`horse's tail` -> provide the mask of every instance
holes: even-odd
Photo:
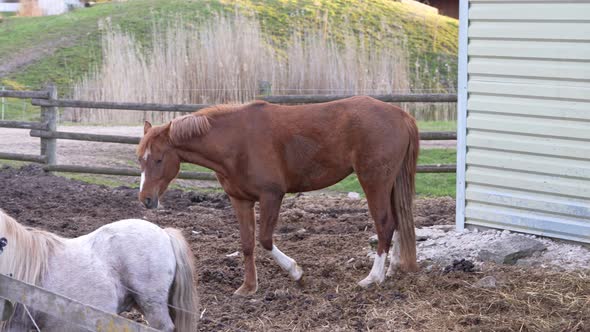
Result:
[[[414,117],[407,115],[405,119],[406,126],[409,132],[410,141],[404,159],[401,169],[396,178],[394,188],[392,195],[392,206],[397,215],[397,227],[396,231],[399,232],[400,246],[401,269],[407,272],[418,271],[416,256],[416,240],[413,213],[413,200],[415,193],[415,179],[420,142],[418,129]]]
[[[170,228],[165,229],[170,239],[176,260],[176,268],[174,281],[171,287],[169,299],[169,311],[177,332],[194,331],[196,330],[197,319],[196,314],[198,307],[198,298],[194,281],[195,273],[193,255],[189,245],[179,229]]]

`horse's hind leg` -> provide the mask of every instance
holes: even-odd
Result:
[[[393,234],[396,227],[395,217],[392,210],[391,197],[394,179],[389,179],[386,174],[381,174],[384,176],[377,176],[373,173],[370,178],[364,177],[362,173],[357,172],[360,183],[366,195],[371,215],[374,221],[378,239],[378,244],[377,251],[372,268],[368,276],[359,282],[360,287],[368,287],[374,283],[380,283],[384,281],[385,277],[385,269],[386,257],[390,247]]]
[[[173,332],[175,327],[173,322],[170,316],[170,312],[168,307],[167,298],[149,298],[142,294],[136,297],[136,301],[150,326],[160,331]]]
[[[399,232],[395,230],[393,237],[392,244],[389,255],[390,263],[387,271],[386,276],[391,276],[399,266],[401,261],[400,256],[400,241]],[[394,212],[394,218],[395,216],[395,210]]]

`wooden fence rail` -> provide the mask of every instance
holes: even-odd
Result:
[[[44,155],[19,154],[13,153],[0,152],[0,159],[12,160],[21,161],[25,161],[39,163],[46,163],[47,159]]]
[[[26,99],[30,98],[43,99],[49,99],[50,97],[50,92],[48,91],[25,91],[7,90],[3,90],[1,91],[0,92],[0,97],[15,98]]]
[[[56,145],[57,139],[79,140],[97,142],[129,144],[138,144],[141,137],[79,133],[63,131],[57,131],[57,107],[64,107],[94,109],[116,109],[140,111],[181,112],[193,112],[212,105],[206,104],[166,104],[144,103],[98,102],[76,100],[58,99],[56,89],[50,86],[46,91],[0,91],[0,96],[19,98],[31,98],[33,105],[41,106],[42,122],[0,121],[0,127],[31,129],[30,135],[41,139],[41,156],[6,153],[0,153],[0,159],[6,159],[37,162],[45,164],[44,170],[52,171],[132,176],[140,175],[139,169],[102,167],[93,167],[69,165],[58,165],[56,154]],[[418,102],[433,103],[456,102],[457,98],[455,94],[400,94],[398,95],[373,95],[372,97],[387,102]],[[291,104],[326,102],[350,97],[353,95],[310,95],[300,96],[285,95],[281,96],[260,96],[258,99],[274,103]],[[455,172],[456,166],[450,163],[449,165],[418,165],[418,172],[425,173],[446,173]],[[420,132],[420,140],[456,140],[456,132]],[[217,180],[213,173],[181,172],[178,178],[205,180]]]
[[[166,104],[144,103],[132,103],[110,102],[99,102],[75,100],[57,99],[53,100],[33,99],[32,104],[37,106],[48,107],[64,107],[75,108],[98,109],[114,109],[140,111],[180,112],[193,112],[211,106],[210,104]]]
[[[181,112],[193,112],[211,106],[211,104],[167,104],[145,103],[102,102],[60,99],[51,100],[39,99],[33,99],[32,104],[37,106],[48,107],[64,107],[77,108],[100,109],[114,109],[142,111]],[[401,94],[397,95],[377,95],[371,96],[377,99],[387,102],[456,102],[457,98],[455,94]],[[262,96],[257,99],[274,103],[287,104],[310,103],[317,103],[337,100],[350,97],[354,95],[316,95],[298,96],[284,95],[282,96]]]
[[[56,172],[84,173],[91,174],[115,175],[128,176],[140,176],[142,172],[138,169],[124,168],[102,167],[81,166],[73,165],[47,165],[42,168],[47,171]],[[191,172],[181,171],[177,177],[181,179],[187,179],[211,181],[216,181],[217,179],[214,173],[202,172]]]
[[[0,121],[0,127],[11,128],[30,129],[43,130],[47,130],[48,128],[48,123],[38,122],[16,121]]]
[[[417,102],[430,103],[453,102],[457,101],[457,94],[388,94],[386,95],[370,95],[374,98],[386,102]],[[287,104],[310,103],[319,103],[332,101],[352,97],[355,95],[276,95],[274,96],[267,96],[259,98],[259,99],[274,103]]]
[[[49,131],[31,130],[30,136],[34,137],[47,138],[74,140],[88,141],[110,143],[133,144],[138,144],[141,138],[139,137],[113,135],[95,134],[91,134],[71,132],[53,131]]]
[[[157,332],[157,330],[96,308],[79,302],[36,286],[17,280],[5,275],[0,274],[0,299],[4,298],[14,302],[21,303],[29,307],[61,319],[70,323],[91,331],[104,332]]]
[[[58,131],[32,130],[29,135],[33,137],[48,138],[74,140],[89,141],[109,143],[134,144],[139,144],[141,137],[124,136],[116,135],[92,134]],[[456,132],[423,132],[419,134],[421,140],[452,140],[456,139]]]

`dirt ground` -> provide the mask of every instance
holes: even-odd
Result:
[[[162,226],[181,228],[191,244],[197,261],[198,287],[201,302],[199,331],[590,331],[590,279],[588,271],[556,272],[542,269],[511,266],[492,266],[483,271],[460,269],[446,273],[440,268],[424,268],[419,272],[411,274],[398,273],[379,286],[366,290],[357,287],[356,283],[369,273],[372,262],[367,256],[373,228],[365,200],[354,200],[338,195],[316,194],[292,195],[285,200],[275,238],[279,248],[298,261],[304,270],[305,285],[295,285],[261,248],[256,249],[259,286],[257,294],[249,298],[238,298],[231,295],[241,283],[243,274],[241,256],[230,255],[240,249],[237,223],[225,194],[204,194],[196,192],[169,191],[162,200],[165,208],[155,211],[144,209],[137,200],[137,189],[122,187],[113,189],[79,182],[47,174],[35,166],[26,166],[20,169],[0,168],[0,207],[25,225],[41,228],[69,237],[85,234],[107,223],[124,218],[143,218]],[[454,223],[454,202],[451,198],[417,199],[415,213],[417,226]],[[473,285],[484,276],[494,276],[498,282],[497,288],[481,288]]]

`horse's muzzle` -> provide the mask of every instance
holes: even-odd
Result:
[[[158,201],[158,197],[156,195],[154,198],[150,198],[148,197],[143,200],[143,203],[146,208],[151,209],[155,209],[157,208],[159,203]]]

